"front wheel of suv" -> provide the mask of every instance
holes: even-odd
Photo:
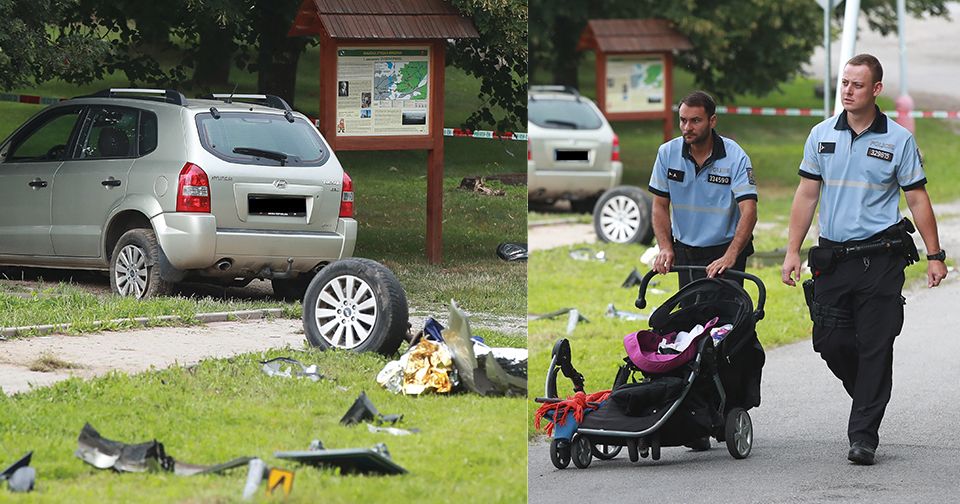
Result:
[[[173,284],[162,279],[159,265],[163,253],[160,247],[155,234],[151,229],[131,229],[122,235],[116,245],[110,260],[110,276],[111,290],[119,295],[133,297],[139,299],[168,294],[172,289]]]
[[[335,348],[359,352],[372,351],[387,355],[394,354],[404,339],[408,326],[408,307],[404,290],[392,272],[384,266],[374,261],[366,259],[351,258],[337,261],[325,266],[313,279],[307,289],[303,302],[303,323],[306,336],[311,345],[324,349]]]
[[[593,212],[594,230],[601,241],[619,243],[636,243],[651,244],[654,235],[652,227],[651,214],[652,203],[640,187],[628,186],[618,186],[603,193],[597,202]]]

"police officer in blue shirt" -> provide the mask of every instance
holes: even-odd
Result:
[[[654,262],[654,269],[660,273],[667,273],[673,265],[706,265],[707,276],[714,277],[731,268],[741,271],[745,269],[747,257],[753,253],[752,233],[757,221],[757,190],[749,157],[737,143],[716,133],[717,116],[715,102],[706,92],[698,91],[685,97],[679,105],[679,123],[682,135],[660,146],[648,188],[653,195],[652,222],[660,251]],[[680,287],[685,286],[700,274],[680,273]]]
[[[782,281],[793,287],[801,276],[800,248],[819,201],[819,246],[811,249],[809,259],[815,280],[805,282],[813,322],[813,345],[834,375],[838,377],[853,401],[848,425],[849,461],[862,465],[873,465],[879,440],[878,432],[892,389],[893,342],[902,329],[904,268],[918,257],[910,234],[914,227],[901,217],[898,206],[900,190],[905,192],[906,201],[929,254],[927,271],[928,287],[938,286],[947,273],[931,203],[925,189],[926,180],[918,147],[911,133],[881,113],[875,102],[882,89],[882,68],[877,58],[863,53],[847,61],[841,79],[843,112],[816,125],[807,139],[799,172],[801,179],[792,204],[787,251],[782,270]]]

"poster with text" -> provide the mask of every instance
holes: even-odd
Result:
[[[428,135],[429,131],[429,49],[408,47],[397,48],[342,47],[337,50],[337,99],[336,132],[338,136]]]
[[[605,108],[607,113],[663,111],[665,107],[665,93],[664,62],[661,57],[639,56],[609,56],[606,65],[606,87]]]

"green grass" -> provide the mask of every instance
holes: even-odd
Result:
[[[487,398],[473,394],[396,396],[378,387],[373,378],[388,360],[376,354],[283,350],[252,354],[130,375],[116,373],[88,381],[73,379],[49,387],[9,397],[0,393],[0,466],[5,466],[32,449],[38,477],[36,491],[18,500],[37,502],[239,502],[247,472],[241,467],[220,475],[180,477],[165,473],[120,474],[91,467],[73,455],[83,423],[88,422],[107,438],[132,444],[157,439],[175,459],[194,464],[215,464],[240,456],[262,457],[269,466],[296,471],[290,502],[314,502],[319,495],[326,502],[415,502],[429,495],[444,502],[453,494],[458,502],[526,502],[526,437],[521,420],[527,409],[523,397]],[[399,476],[341,476],[333,470],[304,466],[272,457],[275,451],[305,450],[312,439],[321,439],[327,448],[368,448],[380,442],[386,443],[394,461],[410,472]],[[339,420],[362,390],[383,414],[403,413],[401,428],[419,428],[422,432],[408,437],[369,432],[364,425],[341,427]],[[317,366],[328,379],[320,382],[264,376],[257,361],[286,355]],[[498,345],[523,345],[525,339],[496,334],[483,334]]]
[[[523,173],[524,142],[457,138],[446,138],[443,190],[443,263],[437,266],[426,263],[426,151],[342,152],[336,154],[354,181],[356,217],[360,224],[355,255],[380,261],[393,269],[406,290],[410,305],[424,311],[444,311],[451,297],[474,311],[520,316],[526,308],[526,264],[501,262],[494,253],[499,242],[526,242],[526,189],[489,182],[492,188],[505,190],[506,196],[485,196],[456,188],[464,176]],[[48,295],[50,304],[32,310],[0,291],[0,304],[12,303],[17,309],[0,315],[0,326],[76,321],[82,327],[83,321],[137,316],[178,315],[256,307],[285,307],[285,316],[299,316],[299,306],[267,301],[251,304],[218,299],[162,299],[129,304],[107,299],[102,307],[95,306],[96,297],[66,288]],[[479,104],[476,94],[481,82],[452,67],[446,69],[445,126],[458,126]],[[296,108],[310,115],[318,114],[319,55],[315,47],[303,54],[298,71]],[[114,86],[127,86],[127,80],[117,73],[104,80],[77,87],[56,80],[33,88],[14,90],[10,92],[57,97],[75,96]],[[0,138],[7,135],[43,107],[39,105],[0,102]],[[230,80],[239,84],[238,92],[255,92],[256,76],[234,69]],[[49,305],[81,308],[76,312],[48,313]]]
[[[126,322],[109,322],[115,319],[130,319],[138,317],[158,317],[166,315],[180,316],[184,321],[172,322],[156,319],[148,325],[190,324],[198,322],[194,316],[201,313],[259,309],[280,307],[284,309],[284,316],[290,318],[300,318],[300,304],[285,304],[280,302],[205,298],[165,297],[140,301],[119,296],[94,294],[70,283],[47,284],[40,282],[37,289],[27,289],[0,285],[0,327],[17,327],[50,324],[71,324],[70,333],[81,333],[91,331],[123,329],[142,325],[132,321]],[[94,325],[95,321],[105,322],[101,325]]]

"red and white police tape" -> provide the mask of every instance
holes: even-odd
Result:
[[[799,116],[824,117],[824,109],[765,107],[731,106],[717,106],[716,112],[722,114],[748,115],[771,116]],[[909,115],[913,118],[923,118],[956,119],[960,118],[960,111],[911,111]],[[897,111],[893,111],[887,115],[895,117],[898,115]]]
[[[824,117],[823,108],[793,108],[771,107],[733,106],[718,105],[716,112],[720,114],[770,116]],[[444,128],[443,132],[444,136],[527,141],[527,134],[522,132],[502,132],[453,128]],[[62,98],[0,93],[0,101],[48,105],[57,103],[67,98]],[[917,110],[910,112],[910,117],[915,118],[960,119],[960,111],[940,111]],[[314,124],[318,126],[318,119],[311,118]],[[892,112],[890,116],[897,116],[896,112]]]

